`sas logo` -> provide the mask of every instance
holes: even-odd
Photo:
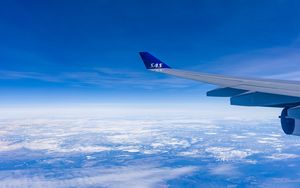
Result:
[[[162,68],[162,63],[151,63],[151,68]]]

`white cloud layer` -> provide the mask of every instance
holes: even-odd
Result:
[[[1,188],[13,188],[17,187],[28,188],[55,188],[82,187],[99,187],[122,188],[147,188],[166,187],[166,181],[174,179],[184,175],[189,175],[197,170],[197,168],[192,166],[175,168],[169,168],[150,166],[129,166],[125,167],[122,167],[106,169],[85,169],[85,171],[90,171],[83,175],[81,171],[80,177],[76,177],[69,179],[55,179],[47,178],[39,176],[28,177],[24,176],[20,176],[22,172],[6,172],[13,176],[0,180],[1,184],[0,185]],[[73,173],[68,171],[64,173]]]
[[[60,118],[49,118],[4,119],[0,120],[0,161],[3,165],[0,171],[0,187],[17,187],[23,185],[22,187],[93,187],[161,187],[166,186],[166,181],[178,178],[184,178],[188,175],[198,171],[198,166],[210,176],[231,177],[229,175],[242,177],[244,175],[242,169],[233,165],[254,165],[259,164],[293,160],[297,160],[299,156],[298,150],[300,143],[299,138],[284,136],[279,126],[272,120],[259,122],[241,119],[232,120],[228,119],[191,118],[187,117],[161,118],[109,118],[88,116],[86,117]],[[182,161],[187,162],[180,166]],[[53,174],[58,174],[55,178]]]

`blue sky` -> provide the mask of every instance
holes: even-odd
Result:
[[[203,100],[210,101],[218,100],[205,98],[205,91],[214,87],[152,73],[146,71],[138,55],[138,51],[149,51],[173,67],[207,72],[248,76],[270,77],[284,79],[297,79],[300,75],[298,69],[300,61],[300,13],[298,9],[300,2],[295,0],[286,1],[278,0],[261,1],[257,0],[249,1],[220,1],[216,0],[198,1],[142,1],[138,0],[118,1],[99,0],[79,1],[18,1],[13,0],[0,2],[0,97],[1,103],[9,104],[30,103],[97,102],[119,102],[142,101],[152,102],[165,100],[170,102]]]

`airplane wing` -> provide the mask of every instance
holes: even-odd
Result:
[[[140,52],[140,55],[147,69],[152,71],[171,75],[187,79],[189,79],[219,86],[220,87],[213,90],[207,92],[207,96],[220,97],[230,97],[230,102],[232,105],[251,106],[276,107],[282,107],[284,108],[289,107],[294,107],[300,105],[300,82],[294,81],[288,81],[268,79],[262,79],[246,78],[229,76],[196,72],[173,69],[169,66],[149,53],[147,52]]]
[[[295,135],[300,136],[300,82],[296,81],[289,81],[269,79],[264,79],[246,78],[212,74],[173,69],[163,62],[147,52],[140,52],[140,55],[147,69],[153,71],[193,80],[207,83],[219,86],[220,87],[207,92],[207,96],[220,97],[230,97],[230,102],[232,105],[249,106],[278,107],[283,108],[280,118],[281,120],[281,127],[285,134],[290,135]]]

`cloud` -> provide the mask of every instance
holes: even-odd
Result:
[[[142,71],[127,70],[115,68],[116,69],[103,67],[101,68],[92,68],[80,71],[60,72],[42,72],[18,71],[0,70],[0,79],[12,80],[21,79],[29,79],[54,83],[63,83],[73,87],[86,87],[93,86],[116,89],[116,87],[125,89],[132,88],[148,89],[161,88],[201,88],[198,82],[191,81]],[[300,49],[295,46],[290,47],[277,47],[252,51],[239,54],[234,54],[222,57],[209,63],[209,67],[203,68],[194,67],[194,69],[201,69],[201,71],[213,72],[241,76],[261,77],[277,79],[299,80],[300,75],[300,71],[297,71],[300,60]]]
[[[71,86],[82,87],[91,85],[96,86],[110,88],[115,88],[116,85],[121,86],[149,89],[154,87],[157,88],[161,87],[176,88],[184,88],[189,87],[196,83],[192,81],[187,81],[182,79],[170,77],[164,77],[159,78],[149,73],[137,72],[129,70],[121,70],[105,68],[98,68],[85,71],[67,72],[50,72],[48,73],[44,72],[12,71],[4,70],[0,71],[0,79],[5,80],[10,80],[29,79],[47,82],[60,83],[65,83]]]
[[[300,71],[287,71],[289,72],[285,72],[276,74],[269,76],[267,76],[267,78],[282,79],[288,80],[292,80],[299,81],[300,73]]]
[[[60,77],[54,76],[49,75],[47,74],[36,72],[29,72],[13,71],[1,70],[0,73],[0,79],[10,80],[25,79],[30,79],[43,81],[50,82],[61,82],[61,81]]]
[[[276,186],[276,188],[295,188],[299,187],[300,181],[300,179],[298,178],[287,178],[281,177],[283,178],[272,178],[265,180],[267,181],[262,182],[260,187],[270,187],[270,188],[274,187],[275,184]]]
[[[71,187],[89,187],[94,186],[98,187],[125,188],[131,187],[142,188],[165,187],[166,181],[178,178],[184,175],[190,175],[198,169],[192,166],[173,168],[164,167],[148,166],[127,166],[125,167],[117,167],[105,169],[83,169],[79,172],[70,170],[65,172],[67,178],[61,178],[57,179],[47,178],[40,175],[39,176],[24,174],[22,176],[22,171],[9,171],[5,173],[10,174],[9,178],[5,177],[0,180],[0,187],[6,188],[19,187],[27,188],[54,187],[58,188]]]
[[[233,54],[222,57],[213,61],[209,63],[209,67],[205,68],[207,71],[227,74],[241,76],[262,77],[280,79],[284,79],[299,80],[300,73],[298,70],[300,62],[300,48],[295,44],[285,47],[275,47],[256,50],[242,53],[238,54]],[[204,69],[202,66],[201,69]]]
[[[245,121],[213,120],[199,118],[177,117],[170,119],[163,118],[157,119],[144,117],[140,118],[103,118],[100,114],[91,117],[47,118],[6,119],[0,121],[1,128],[0,135],[0,161],[5,161],[5,169],[0,171],[0,185],[10,187],[24,185],[28,187],[116,187],[123,186],[134,187],[133,182],[140,187],[156,187],[165,186],[166,181],[188,175],[199,170],[194,166],[188,164],[200,164],[204,170],[203,174],[211,176],[225,176],[220,178],[235,176],[240,176],[246,168],[233,167],[240,164],[244,167],[252,164],[270,165],[270,161],[283,159],[297,161],[299,157],[294,145],[300,140],[295,137],[284,138],[278,134],[280,127],[275,127],[273,122],[265,121],[261,123]],[[257,140],[272,142],[272,144],[257,144]],[[206,135],[206,131],[218,133],[214,135]],[[282,152],[274,153],[277,148],[281,148]],[[258,168],[259,172],[265,172],[264,168]],[[125,165],[122,167],[111,167],[116,165]],[[51,174],[66,174],[58,176]],[[18,171],[13,169],[23,169]],[[143,166],[147,164],[152,166]],[[112,168],[104,168],[108,166]]]
[[[274,153],[276,154],[272,154],[271,156],[266,156],[266,158],[276,160],[284,160],[291,159],[300,158],[300,155],[288,153]]]
[[[241,174],[238,169],[238,168],[234,166],[231,164],[222,164],[224,165],[220,165],[213,167],[210,168],[209,172],[213,175],[230,176],[230,177],[237,176]]]
[[[236,131],[241,126],[245,129],[245,125],[248,121],[240,121],[235,125],[230,121],[197,120],[188,118],[178,118],[170,120],[166,119],[128,119],[102,118],[96,112],[96,116],[76,117],[72,116],[68,118],[34,118],[7,120],[1,120],[0,125],[4,125],[0,133],[0,152],[11,153],[18,153],[24,149],[34,152],[37,151],[46,152],[50,154],[69,154],[82,153],[87,154],[114,151],[126,153],[155,154],[160,154],[170,151],[175,151],[175,155],[191,157],[199,157],[208,156],[220,161],[248,160],[247,158],[253,154],[265,150],[266,144],[240,146],[237,142],[247,142],[253,140],[253,143],[260,141],[272,142],[272,149],[281,148],[283,144],[278,137],[267,137],[264,135],[252,135],[242,136],[249,132],[248,130],[241,133]],[[221,127],[225,123],[227,132]],[[225,147],[224,142],[232,143]],[[223,141],[219,140],[222,136]],[[202,143],[210,143],[205,145]]]
[[[202,151],[203,150],[197,149],[192,149],[194,150],[189,150],[180,152],[179,151],[177,155],[179,156],[190,157],[196,158],[205,157],[205,156]]]
[[[167,128],[171,123],[168,121],[150,120],[126,120],[122,119],[118,120],[102,119],[79,118],[39,119],[24,119],[9,121],[1,121],[0,124],[8,125],[0,131],[0,137],[3,138],[0,142],[0,152],[8,152],[17,153],[22,150],[27,149],[32,152],[37,151],[44,151],[48,153],[90,153],[112,151],[151,153],[163,152],[165,150],[190,148],[190,143],[188,139],[184,138],[177,138],[176,135],[168,135],[169,128],[164,131],[160,129],[161,124],[165,124]]]
[[[251,155],[252,153],[249,151],[247,151],[237,150],[232,147],[208,147],[208,148],[204,150],[208,153],[210,153],[211,156],[221,161],[234,161],[243,159]]]

